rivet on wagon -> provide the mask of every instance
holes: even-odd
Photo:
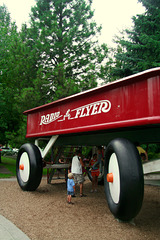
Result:
[[[107,182],[113,182],[113,173],[108,173],[107,176]]]
[[[22,163],[19,167],[20,170],[24,170],[24,165]]]

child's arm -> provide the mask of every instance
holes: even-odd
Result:
[[[91,171],[93,166],[91,166],[91,159],[89,162],[88,168],[89,166],[89,171]]]
[[[92,167],[93,168],[95,168],[98,164],[99,166],[99,162],[97,160]]]

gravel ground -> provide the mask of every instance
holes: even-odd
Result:
[[[90,181],[86,179],[84,186],[84,192],[88,196],[83,198],[78,197],[79,189],[77,187],[77,197],[73,199],[74,205],[67,204],[66,199],[66,193],[65,182],[61,179],[52,181],[52,184],[47,184],[46,179],[43,179],[38,189],[34,192],[25,192],[21,190],[17,182],[18,181],[0,181],[0,214],[4,216],[11,221],[33,240],[75,240],[79,239],[88,240],[106,239],[119,240],[130,240],[134,239],[139,240],[160,240],[160,187],[145,186],[144,202],[141,211],[134,220],[134,224],[128,223],[121,223],[116,220],[110,212],[105,198],[103,186],[99,186],[97,193],[90,193],[91,185]]]

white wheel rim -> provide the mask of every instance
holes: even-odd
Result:
[[[117,203],[119,202],[120,192],[120,180],[119,167],[116,154],[114,153],[113,153],[110,158],[109,163],[108,173],[112,173],[113,175],[113,182],[109,182],[109,188],[111,196],[114,202]]]
[[[27,182],[29,178],[30,172],[30,164],[28,155],[25,151],[24,154],[23,152],[20,158],[19,165],[19,166],[23,164],[24,168],[25,169],[21,170],[19,168],[20,174],[20,176],[23,182]]]

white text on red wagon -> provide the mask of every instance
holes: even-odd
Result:
[[[64,115],[61,114],[60,111],[44,115],[41,116],[41,118],[40,125],[45,124],[49,124],[57,120],[58,122],[63,121],[67,120],[65,119],[71,120],[86,117],[109,112],[111,108],[111,102],[108,100],[103,100],[95,102],[76,108],[71,110],[72,109],[68,109]]]

